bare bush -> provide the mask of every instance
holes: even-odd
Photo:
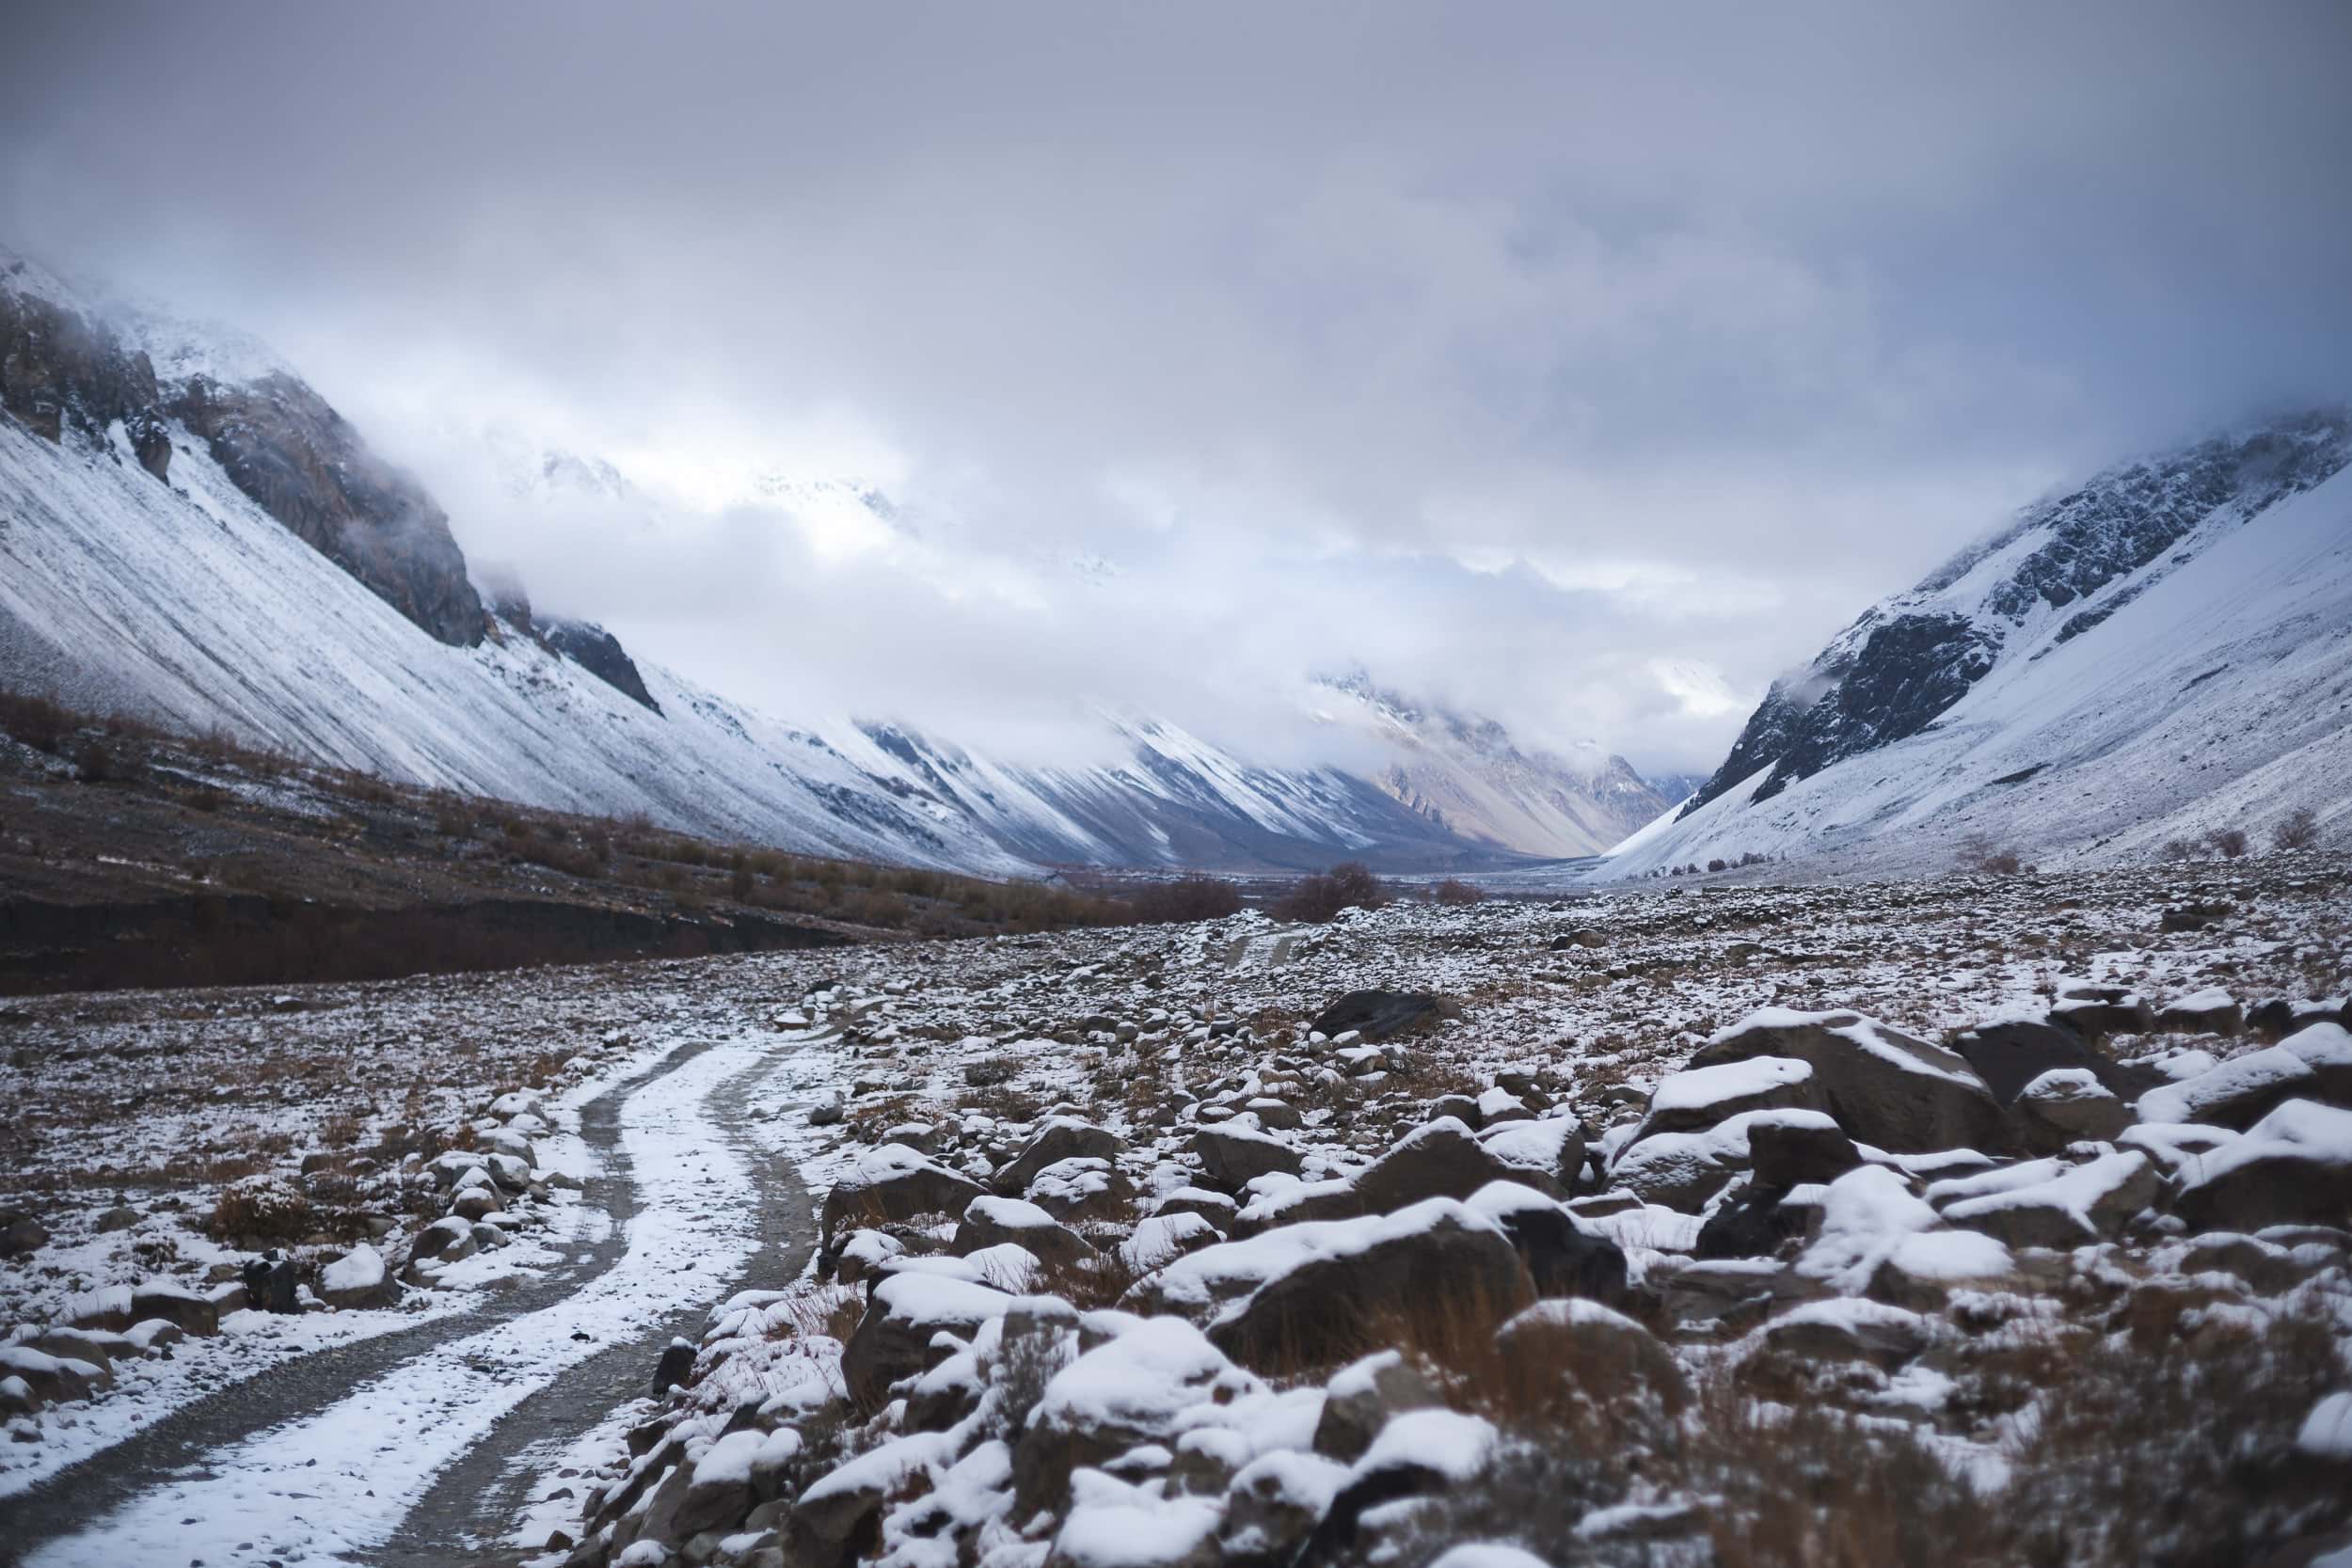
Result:
[[[1432,901],[1441,905],[1459,906],[1479,903],[1486,897],[1486,892],[1475,884],[1454,879],[1446,879],[1436,884],[1431,893]]]
[[[1145,924],[1193,923],[1221,918],[1237,912],[1243,905],[1239,888],[1230,880],[1194,872],[1169,881],[1155,882],[1136,890],[1126,897],[1136,922]]]
[[[1348,862],[1336,864],[1327,871],[1303,878],[1269,908],[1272,914],[1284,920],[1325,924],[1348,908],[1377,908],[1390,901],[1387,889],[1362,863]]]
[[[2205,836],[2206,843],[2223,859],[2235,859],[2244,856],[2250,848],[2250,839],[2243,830],[2233,827],[2211,830]]]
[[[2015,875],[2025,868],[2021,856],[2013,848],[1995,845],[1983,834],[1972,834],[1962,842],[1957,858],[1961,869],[1983,875]]]
[[[2284,851],[2312,847],[2318,841],[2318,817],[2315,810],[2308,805],[2295,808],[2275,827],[2272,833],[2272,843],[2275,848]]]

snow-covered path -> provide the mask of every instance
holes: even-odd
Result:
[[[775,1173],[734,1130],[749,1083],[818,1041],[813,1036],[756,1036],[704,1047],[631,1092],[618,1108],[616,1163],[628,1170],[635,1194],[623,1253],[574,1291],[468,1334],[463,1321],[358,1385],[326,1387],[308,1409],[222,1444],[140,1483],[122,1505],[49,1540],[35,1520],[27,1565],[51,1568],[144,1563],[262,1564],[372,1560],[388,1544],[404,1560],[456,1561],[482,1522],[466,1515],[488,1488],[454,1504],[434,1480],[483,1448],[504,1418],[587,1362],[625,1360],[640,1361],[643,1377],[681,1311],[707,1308],[741,1281],[755,1255],[806,1240],[808,1201],[789,1168]],[[535,1430],[494,1446],[511,1450],[544,1434]],[[435,1518],[410,1519],[427,1496],[436,1498]],[[30,1541],[20,1535],[0,1551],[23,1550]],[[300,1363],[274,1375],[300,1377]]]

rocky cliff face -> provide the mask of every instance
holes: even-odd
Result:
[[[1774,683],[1721,767],[1683,810],[1686,817],[1769,766],[1772,769],[1750,799],[1763,801],[1837,762],[1919,734],[1987,676],[2025,631],[2048,634],[2042,654],[2091,629],[2186,561],[2159,562],[2206,523],[2250,517],[2287,497],[2318,485],[2352,461],[2352,414],[2331,409],[2204,441],[2173,454],[2113,467],[2070,494],[2028,509],[2013,525],[1962,554],[1910,591],[1868,610],[1802,671]]]
[[[52,443],[77,440],[103,447],[118,422],[141,466],[167,483],[174,424],[208,443],[213,456],[241,490],[281,523],[442,642],[469,647],[485,636],[485,615],[445,516],[413,479],[381,460],[323,398],[293,375],[277,372],[236,385],[198,372],[177,380],[159,378],[151,356],[36,265],[0,250],[0,408]]]
[[[352,426],[309,387],[286,375],[272,375],[246,387],[223,387],[199,375],[177,390],[169,413],[209,444],[214,458],[244,492],[284,525],[442,642],[468,647],[482,641],[485,613],[445,515],[413,478],[376,458]]]
[[[120,420],[140,463],[159,480],[167,478],[170,453],[155,373],[145,352],[126,352],[109,330],[43,289],[47,279],[24,261],[0,251],[0,407],[52,443],[63,440],[69,432],[101,441],[111,425]]]

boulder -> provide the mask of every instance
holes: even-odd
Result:
[[[1688,1382],[1666,1347],[1638,1322],[1600,1303],[1580,1299],[1541,1301],[1507,1320],[1497,1329],[1495,1343],[1510,1374],[1532,1385],[1568,1383],[1605,1409],[1640,1398],[1655,1399],[1670,1415],[1681,1410],[1691,1397]]]
[[[2082,1069],[2054,1069],[2040,1075],[2020,1091],[2014,1105],[2022,1115],[2047,1131],[2047,1137],[2030,1141],[2060,1147],[2078,1140],[2111,1141],[2134,1121],[2132,1111],[2089,1070]]]
[[[243,1264],[242,1278],[247,1306],[253,1309],[282,1315],[298,1312],[298,1271],[291,1259],[279,1257],[274,1249]],[[424,1245],[424,1238],[453,1225],[463,1231],[463,1222],[442,1220],[421,1234],[418,1245]],[[474,1249],[468,1235],[461,1256],[469,1256]]]
[[[1114,1337],[1085,1351],[1048,1381],[1013,1449],[1012,1465],[1017,1513],[1024,1516],[1040,1508],[1059,1509],[1068,1497],[1071,1474],[1080,1466],[1096,1466],[1142,1444],[1171,1444],[1198,1409],[1263,1390],[1259,1380],[1238,1368],[1191,1323],[1176,1318],[1152,1318],[1127,1326]]]
[[[2003,1104],[2012,1103],[2028,1085],[2049,1070],[2086,1069],[2114,1095],[2128,1101],[2163,1082],[2162,1075],[2148,1068],[2123,1066],[2087,1046],[2079,1033],[2042,1022],[2014,1020],[1981,1024],[1959,1034],[1953,1047]]]
[[[478,1250],[473,1239],[469,1221],[461,1215],[442,1218],[420,1231],[412,1246],[413,1259],[455,1261],[472,1256]]]
[[[1786,1189],[1799,1185],[1829,1182],[1864,1162],[1852,1141],[1826,1117],[1816,1119],[1758,1119],[1748,1131],[1750,1167],[1757,1185]]]
[[[1949,1223],[1985,1233],[2011,1247],[2035,1246],[2067,1249],[2120,1234],[2124,1223],[2154,1201],[2162,1190],[2162,1180],[2147,1154],[2132,1150],[2108,1154],[2035,1180],[2017,1180],[2025,1172],[2039,1176],[2051,1162],[2034,1162],[1932,1185],[1928,1196]]]
[[[1326,1395],[1312,1440],[1314,1452],[1350,1465],[1359,1459],[1392,1418],[1407,1410],[1443,1406],[1443,1397],[1428,1377],[1393,1348],[1370,1354],[1335,1372],[1326,1383]]]
[[[2145,999],[2135,993],[2109,988],[2085,988],[2083,993],[2064,997],[2049,1010],[2049,1022],[2090,1039],[2112,1034],[2137,1034],[2149,1032],[2154,1028],[2154,1013]]]
[[[384,1305],[397,1299],[398,1287],[389,1275],[383,1257],[373,1247],[361,1243],[321,1272],[318,1295],[331,1307],[348,1308]]]
[[[21,1379],[36,1402],[43,1405],[88,1398],[111,1380],[104,1367],[74,1357],[56,1356],[21,1345],[0,1345],[0,1379]]]
[[[1638,1135],[1705,1130],[1743,1112],[1774,1109],[1830,1110],[1808,1062],[1791,1057],[1756,1055],[1668,1074],[1654,1093]]]
[[[1737,1174],[1751,1168],[1751,1139],[1760,1127],[1796,1128],[1814,1135],[1837,1132],[1836,1126],[1825,1113],[1805,1110],[1747,1111],[1704,1132],[1661,1133],[1639,1140],[1621,1150],[1610,1170],[1611,1180],[1645,1202],[1695,1213]]]
[[[1440,999],[1430,993],[1362,990],[1345,993],[1311,1020],[1311,1029],[1331,1038],[1351,1031],[1371,1041],[1382,1040],[1434,1021],[1441,1012]]]
[[[1135,1194],[1132,1181],[1106,1160],[1098,1157],[1079,1156],[1057,1161],[1042,1169],[1027,1185],[1024,1195],[1026,1201],[1062,1221],[1119,1218],[1131,1210]]]
[[[861,1156],[850,1173],[830,1190],[823,1207],[821,1223],[825,1251],[832,1252],[836,1235],[844,1226],[862,1227],[886,1222],[903,1223],[926,1214],[960,1215],[975,1197],[985,1196],[978,1184],[902,1145],[884,1145]]]
[[[1515,1173],[1474,1137],[1464,1123],[1450,1117],[1415,1129],[1353,1180],[1354,1189],[1367,1212],[1388,1213],[1431,1197],[1466,1198],[1491,1181],[1510,1180]]]
[[[1564,1196],[1575,1186],[1581,1175],[1588,1156],[1583,1124],[1572,1116],[1546,1117],[1530,1120],[1511,1121],[1481,1131],[1477,1137],[1482,1149],[1504,1165],[1513,1179]]]
[[[1125,1142],[1115,1133],[1073,1117],[1049,1117],[1018,1153],[992,1177],[990,1185],[999,1196],[1019,1196],[1046,1166],[1070,1158],[1088,1157],[1106,1160],[1125,1149]]]
[[[1453,1117],[1474,1130],[1482,1125],[1477,1100],[1466,1094],[1451,1093],[1438,1097],[1429,1102],[1423,1118],[1424,1122],[1432,1122]]]
[[[1533,1187],[1508,1180],[1485,1186],[1469,1200],[1469,1208],[1501,1227],[1518,1253],[1538,1297],[1581,1297],[1620,1307],[1629,1295],[1629,1268],[1623,1250],[1615,1242],[1585,1231],[1564,1205]]]
[[[2352,1106],[2352,1032],[2340,1022],[2325,1022],[2307,1025],[2280,1041],[2280,1048],[2303,1062],[2312,1071],[2305,1096],[2339,1105]]]
[[[1763,1009],[1708,1041],[1691,1059],[1691,1068],[1701,1069],[1769,1056],[1796,1059],[1810,1066],[1820,1102],[1847,1133],[1862,1142],[1895,1152],[1921,1152],[1960,1148],[2001,1148],[2010,1141],[2000,1104],[1964,1058],[1939,1046],[1903,1035],[1875,1021],[1852,1012],[1807,1013],[1775,1007]]]
[[[1196,1131],[1190,1148],[1200,1159],[1203,1176],[1212,1186],[1230,1193],[1239,1193],[1260,1176],[1276,1173],[1296,1176],[1302,1168],[1302,1159],[1295,1148],[1257,1129],[1253,1118],[1243,1117]]]
[[[1219,1564],[1287,1562],[1327,1515],[1349,1474],[1346,1465],[1293,1450],[1263,1454],[1239,1471],[1227,1490],[1213,1561]]]
[[[20,1257],[38,1249],[48,1242],[50,1233],[28,1212],[20,1209],[0,1209],[0,1257]]]
[[[1528,1304],[1534,1292],[1527,1271],[1503,1228],[1453,1199],[1434,1198],[1391,1215],[1327,1223],[1326,1243],[1296,1259],[1216,1319],[1210,1331],[1212,1340],[1240,1362],[1285,1367],[1338,1364],[1392,1338],[1399,1325],[1437,1312],[1452,1318],[1497,1321]],[[1176,1269],[1212,1258],[1223,1248],[1210,1247],[1178,1262]],[[1279,1231],[1245,1243],[1225,1244],[1249,1246],[1272,1241]]]
[[[966,1257],[983,1248],[1009,1243],[1020,1246],[1047,1264],[1072,1262],[1094,1254],[1091,1245],[1040,1206],[1021,1199],[984,1196],[972,1201],[963,1212],[951,1250],[954,1256]]]
[[[130,1293],[129,1319],[133,1323],[152,1319],[167,1320],[188,1335],[206,1337],[217,1334],[219,1314],[216,1305],[209,1298],[168,1280],[154,1279],[135,1288]]]
[[[2281,1043],[2231,1058],[2192,1078],[2150,1090],[2137,1098],[2137,1119],[2153,1123],[2199,1122],[2244,1131],[2290,1098],[2312,1098],[2317,1075],[2303,1056]]]
[[[1013,1298],[1006,1292],[970,1281],[921,1271],[885,1274],[875,1285],[866,1311],[842,1352],[842,1375],[853,1402],[867,1409],[881,1402],[892,1384],[926,1370],[936,1359],[931,1339],[942,1332],[968,1341],[981,1324],[1002,1315]]]
[[[2275,1108],[2239,1138],[2203,1159],[2175,1204],[2175,1212],[2194,1229],[2224,1229],[2250,1232],[2276,1225],[2344,1225],[2352,1211],[2352,1111],[2305,1100],[2292,1100]]]
[[[2160,1032],[2236,1035],[2246,1028],[2243,1008],[2228,991],[2219,988],[2207,988],[2169,1002],[2154,1014],[2153,1028]]]

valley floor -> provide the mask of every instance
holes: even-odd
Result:
[[[2352,985],[2352,863],[2312,855],[2056,877],[1624,893],[1579,902],[1396,906],[1301,927],[1250,913],[1209,923],[256,991],[119,993],[21,1000],[0,1014],[0,1317],[13,1323],[0,1368],[0,1557],[42,1563],[547,1560],[1089,1564],[1236,1561],[1736,1563],[1897,1560],[1966,1518],[1988,1561],[2243,1561],[2344,1528],[2352,1481],[2352,1132],[2330,1037]],[[1915,1094],[1855,1091],[1853,1061],[2068,1013],[2102,1072],[2127,1074],[2137,1111],[2084,1069],[1992,1103],[1965,1069],[1920,1072]],[[2321,1215],[2211,1208],[2228,1160],[2309,1158]],[[265,1243],[294,1262],[296,1311],[268,1313],[242,1267]],[[1360,1035],[1317,1014],[1367,987],[1406,997]]]

